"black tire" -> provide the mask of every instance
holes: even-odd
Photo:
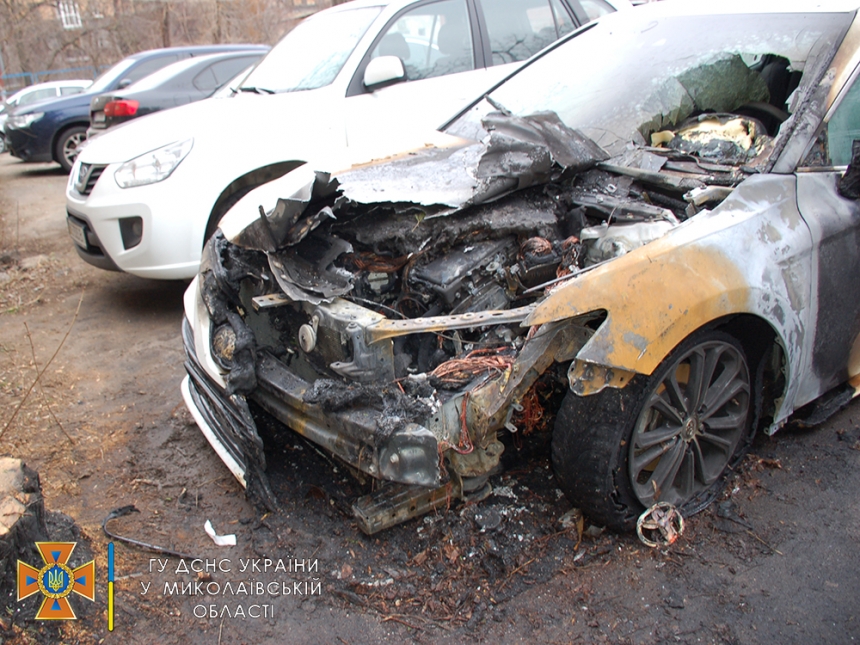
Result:
[[[568,391],[557,417],[552,442],[553,465],[562,490],[592,521],[615,530],[631,530],[641,512],[659,500],[677,505],[685,515],[701,510],[717,493],[727,470],[747,451],[752,436],[753,386],[746,356],[738,340],[723,332],[712,330],[694,334],[675,349],[650,376],[637,375],[622,389],[608,388],[595,395],[580,397]],[[704,388],[697,387],[696,382],[708,382]]]
[[[77,156],[79,147],[86,139],[86,134],[87,128],[83,126],[73,126],[62,132],[56,143],[54,151],[54,158],[67,173],[71,171],[72,167]]]

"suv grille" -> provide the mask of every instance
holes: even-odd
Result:
[[[88,196],[92,191],[96,183],[107,166],[101,165],[95,165],[82,163],[79,168],[78,175],[75,182],[75,189],[82,195]]]

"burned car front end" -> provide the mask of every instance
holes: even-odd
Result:
[[[472,216],[450,217],[458,208],[440,203],[362,203],[346,197],[374,190],[382,174],[393,177],[419,162],[428,173],[428,202],[441,196],[430,178],[445,175],[446,190],[456,183],[471,191],[473,181],[450,162],[452,156],[474,157],[484,147],[471,143],[450,148],[432,148],[387,164],[340,174],[337,179],[319,173],[298,195],[284,199],[229,241],[220,230],[206,246],[199,277],[188,293],[185,333],[189,378],[185,394],[210,437],[227,449],[254,497],[269,498],[259,472],[265,461],[245,398],[364,474],[404,485],[403,504],[367,499],[355,506],[364,529],[372,532],[457,497],[481,495],[504,450],[498,431],[515,431],[524,420],[521,403],[552,364],[570,360],[592,332],[601,312],[534,329],[523,325],[547,284],[577,267],[582,245],[559,216],[556,200],[537,189],[474,209]],[[566,131],[566,144],[581,143],[584,167],[605,156],[593,143]],[[677,222],[669,210],[645,208],[647,216]],[[278,239],[293,239],[296,243],[283,248]],[[548,121],[561,131],[565,127],[553,118]]]
[[[793,175],[771,172],[815,134],[808,113],[827,91],[825,76],[853,14],[718,16],[734,33],[714,31],[694,42],[689,30],[714,16],[670,16],[655,8],[647,31],[637,16],[608,21],[538,59],[447,127],[450,141],[333,174],[314,172],[311,163],[265,188],[269,203],[253,192],[232,209],[204,250],[200,273],[186,293],[184,398],[203,433],[255,501],[272,509],[278,505],[265,476],[265,447],[256,426],[260,415],[271,416],[365,475],[394,484],[354,503],[360,528],[372,533],[456,499],[481,499],[504,451],[503,433],[527,432],[539,418],[556,417],[555,462],[564,491],[604,523],[622,528],[649,503],[664,499],[688,509],[701,504],[759,426],[773,430],[797,407],[825,391],[801,380],[810,298],[796,297],[810,278],[784,244],[764,245],[759,260],[750,261],[750,239],[761,236],[765,219],[772,239],[797,237],[797,250],[809,249],[791,205]],[[713,356],[711,410],[676,414],[659,433],[657,398],[670,397],[664,383],[692,390],[698,354]],[[583,419],[581,400],[624,409],[627,396],[639,413],[605,449],[566,427],[573,423],[600,425],[598,413]],[[557,78],[565,60],[599,48],[607,69]],[[662,47],[651,63],[660,73],[646,79],[632,62],[636,49]],[[605,471],[579,475],[572,453],[587,455]],[[629,482],[618,493],[620,468]],[[589,506],[588,495],[609,499]]]

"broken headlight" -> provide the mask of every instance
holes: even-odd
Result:
[[[183,141],[172,143],[138,157],[122,164],[114,174],[115,180],[120,188],[127,188],[160,182],[169,177],[191,150],[193,146],[193,137]]]
[[[237,338],[236,334],[232,327],[228,324],[222,324],[213,331],[211,345],[212,355],[221,368],[229,371],[233,365],[233,356],[236,348]]]

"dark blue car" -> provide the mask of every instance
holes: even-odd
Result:
[[[57,161],[68,173],[74,163],[78,147],[85,139],[90,120],[90,102],[96,95],[125,87],[173,62],[193,56],[228,51],[253,50],[267,51],[268,47],[253,45],[208,45],[167,48],[140,52],[124,59],[102,74],[84,93],[21,108],[12,113],[6,123],[6,140],[11,154],[26,162],[44,162]]]

